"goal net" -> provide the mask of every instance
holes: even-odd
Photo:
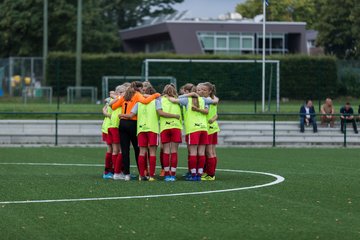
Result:
[[[22,93],[22,97],[23,101],[25,104],[30,103],[47,103],[51,104],[52,102],[53,95],[53,91],[52,87],[28,87],[30,86],[23,88]]]
[[[190,82],[194,84],[207,81],[216,85],[217,96],[222,100],[233,101],[240,101],[248,105],[255,104],[255,111],[257,104],[260,111],[262,102],[262,60],[230,60],[196,59],[146,59],[143,64],[143,70],[142,74],[145,79],[151,76],[174,76],[177,80],[178,87]],[[266,69],[265,80],[265,105],[267,111],[279,111],[280,105],[280,62],[276,60],[267,60],[265,65]],[[239,103],[239,111],[241,106]]]
[[[67,87],[67,102],[68,104],[79,103],[96,103],[97,101],[97,89],[96,87],[88,86],[83,86],[79,87],[73,86],[69,86],[71,87]]]
[[[139,81],[149,81],[158,92],[161,92],[165,85],[171,83],[177,86],[177,82],[175,77],[170,76],[166,76],[162,75],[164,76],[147,76],[146,78],[143,76],[103,76],[102,79],[102,98],[104,99],[108,97],[109,93],[109,91],[114,91],[117,86],[122,84],[126,82]]]

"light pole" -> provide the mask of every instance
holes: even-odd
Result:
[[[82,83],[82,76],[81,72],[82,66],[81,58],[82,52],[82,0],[78,0],[77,13],[77,28],[76,47],[76,87],[80,87]],[[80,90],[76,91],[76,97],[79,98],[80,96]]]
[[[43,74],[43,79],[42,83],[45,85],[47,84],[46,81],[47,65],[48,47],[48,0],[44,0],[43,17],[43,69],[42,76]]]
[[[262,112],[265,112],[265,67],[266,63],[265,65],[266,41],[266,10],[267,0],[263,0],[263,36],[262,41],[263,39],[262,46]]]

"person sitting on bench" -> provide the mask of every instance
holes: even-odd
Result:
[[[311,123],[313,127],[313,132],[316,133],[317,131],[317,126],[315,114],[315,109],[314,109],[312,101],[310,99],[306,100],[306,104],[300,107],[300,132],[304,133],[304,129],[305,123],[308,127]]]
[[[352,123],[353,128],[355,133],[358,134],[357,126],[356,123],[355,119],[353,115],[354,113],[353,108],[352,108],[350,103],[348,102],[340,109],[341,117],[341,132],[344,133],[344,123]]]

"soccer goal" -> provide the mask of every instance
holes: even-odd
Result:
[[[162,91],[165,85],[171,83],[177,86],[177,82],[175,77],[169,76],[147,76],[146,78],[143,76],[103,76],[102,79],[102,98],[104,99],[108,97],[109,93],[109,91],[114,90],[117,86],[122,84],[126,82],[139,81],[149,81],[154,87],[157,91]]]
[[[150,76],[155,76],[170,75],[178,79],[178,85],[180,86],[188,82],[196,84],[200,82],[209,81],[216,85],[217,94],[222,100],[252,102],[261,102],[262,98],[262,60],[230,60],[198,59],[146,59],[143,63],[143,76],[145,79]],[[276,60],[266,60],[266,69],[265,90],[267,111],[274,109],[279,113],[280,107],[280,61]]]
[[[27,86],[22,90],[22,94],[23,102],[26,104],[32,102],[41,103],[48,102],[50,105],[52,102],[53,95],[53,91],[52,87],[45,87],[47,86],[39,87],[31,87]]]
[[[88,86],[84,86],[78,87],[74,86],[71,86],[67,87],[67,102],[68,104],[77,103],[96,103],[97,99],[97,93],[98,91],[96,87]]]

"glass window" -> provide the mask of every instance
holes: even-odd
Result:
[[[220,54],[239,55],[243,54],[256,53],[261,54],[262,50],[262,33],[255,33],[247,32],[243,33],[237,32],[198,32],[198,38],[200,42],[203,52],[209,54]],[[266,46],[266,54],[275,53],[284,53],[288,52],[287,45],[287,34],[277,33],[267,33],[265,42]],[[161,49],[168,49],[168,46],[162,46]]]
[[[254,47],[253,39],[251,38],[242,38],[242,48],[245,49],[253,49]]]
[[[229,49],[240,49],[240,37],[234,37],[230,36],[229,39]]]
[[[217,37],[216,40],[216,48],[219,49],[226,49],[227,47],[227,39],[223,37]]]
[[[272,41],[272,49],[283,49],[284,45],[283,43],[283,39],[281,38],[273,38]]]
[[[214,37],[205,36],[204,35],[201,39],[202,44],[204,49],[214,49]]]

